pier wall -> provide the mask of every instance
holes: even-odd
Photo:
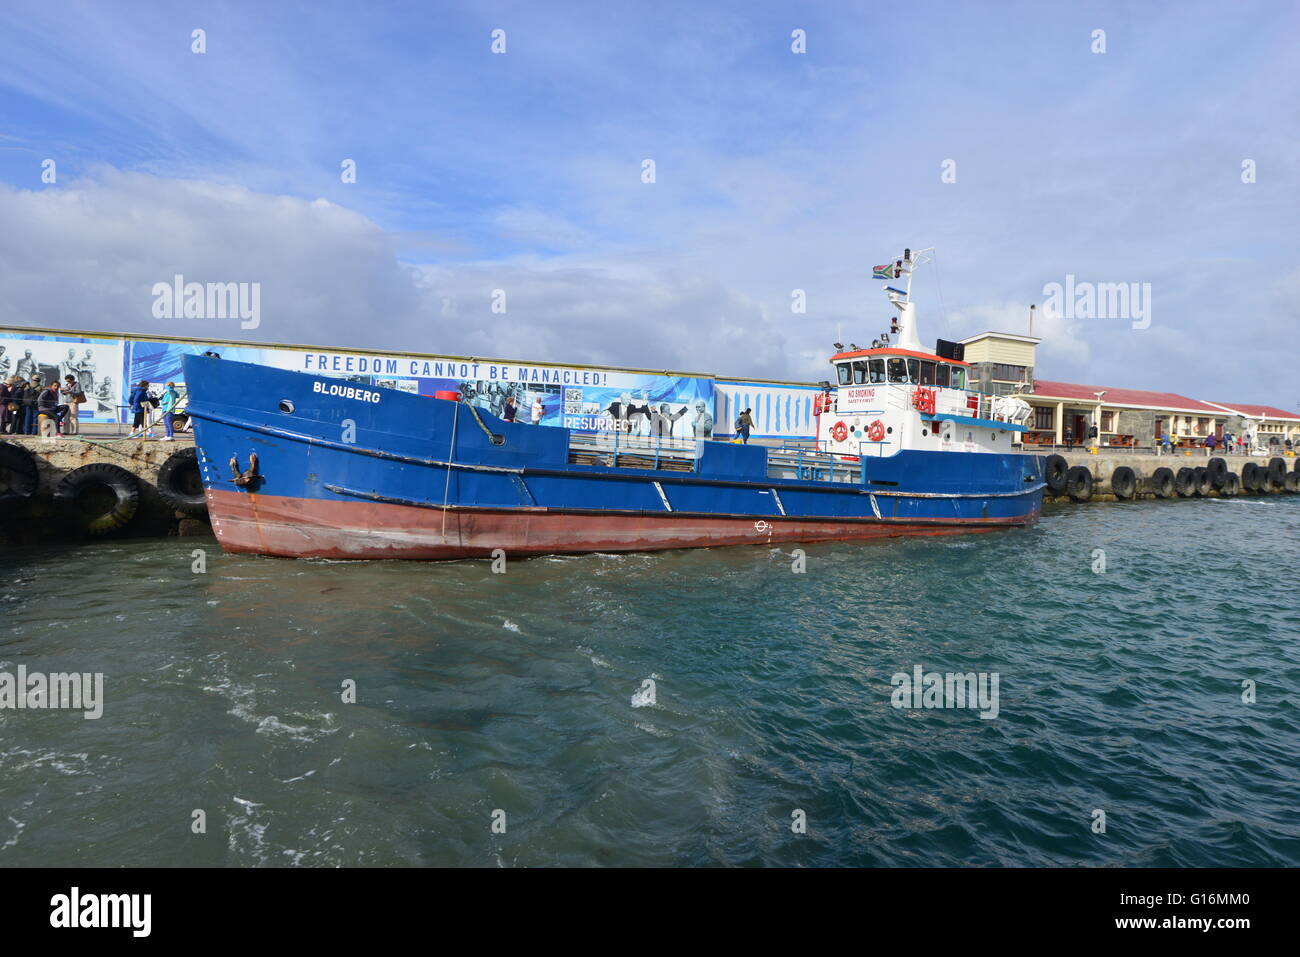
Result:
[[[1168,468],[1176,474],[1181,469],[1205,468],[1213,458],[1223,459],[1228,473],[1236,476],[1240,484],[1246,463],[1252,463],[1261,469],[1266,468],[1274,458],[1281,458],[1288,473],[1295,472],[1300,461],[1293,455],[1278,456],[1238,454],[1210,455],[1203,449],[1176,450],[1166,454],[1102,448],[1095,455],[1086,448],[1076,448],[1071,450],[1055,449],[1054,454],[1060,455],[1070,467],[1080,466],[1089,469],[1093,479],[1093,490],[1087,502],[1113,502],[1118,500],[1110,484],[1115,470],[1123,466],[1133,469],[1138,479],[1135,499],[1157,497],[1146,482],[1158,468]],[[1252,491],[1242,486],[1237,495],[1287,494],[1296,490],[1283,487],[1272,487]],[[1078,503],[1079,499],[1064,494],[1054,495],[1049,492],[1044,499],[1049,502]],[[1222,497],[1223,493],[1217,488],[1206,492],[1187,496],[1177,495],[1173,497]],[[1053,454],[1045,451],[1043,455]]]
[[[84,466],[107,463],[134,475],[139,498],[131,519],[118,529],[111,529],[106,533],[139,537],[157,537],[181,534],[212,534],[204,514],[186,514],[169,505],[158,491],[157,478],[163,463],[179,449],[194,447],[192,437],[178,434],[176,442],[92,437],[49,438],[17,435],[0,436],[4,444],[20,446],[30,451],[39,476],[34,493],[20,501],[0,501],[0,544],[31,544],[96,537],[88,526],[86,508],[93,513],[96,503],[91,500],[83,510],[55,497],[55,490],[66,476]]]

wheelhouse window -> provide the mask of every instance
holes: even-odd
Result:
[[[867,366],[868,364],[866,360],[857,360],[853,362],[853,380],[854,384],[864,384],[867,380]]]
[[[966,389],[966,371],[963,367],[952,366],[951,371],[950,384],[952,388],[959,389]]]
[[[888,378],[889,382],[894,382],[899,383],[908,381],[907,370],[905,360],[899,357],[891,357],[887,359]]]
[[[851,368],[850,363],[846,362],[837,364],[838,385],[846,386],[851,384]]]
[[[936,381],[936,363],[928,361],[920,361],[920,374],[919,383],[923,385],[934,385]]]
[[[885,360],[878,358],[873,358],[869,360],[869,374],[871,383],[882,383],[886,381],[885,370]]]
[[[908,358],[907,360],[908,377],[908,381],[915,384],[919,381],[919,373],[920,359]]]
[[[940,387],[948,387],[950,380],[949,374],[951,367],[944,364],[939,364],[936,371],[936,385]]]

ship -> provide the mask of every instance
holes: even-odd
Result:
[[[302,558],[443,560],[880,539],[985,532],[1027,525],[1042,512],[1044,459],[1018,447],[1029,406],[1015,398],[978,392],[958,344],[939,340],[931,353],[920,346],[911,277],[933,250],[906,251],[888,269],[891,324],[867,349],[837,343],[815,404],[816,442],[781,447],[730,441],[631,434],[621,422],[590,431],[504,420],[450,392],[431,396],[225,359],[212,352],[183,358],[199,466],[212,528],[224,551]]]

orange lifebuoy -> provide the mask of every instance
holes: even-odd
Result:
[[[848,435],[848,428],[845,422],[841,421],[836,422],[831,429],[831,435],[834,440],[838,442],[844,442]]]
[[[922,413],[933,414],[935,410],[935,393],[933,389],[922,387],[918,387],[913,394],[913,403],[915,408]]]
[[[880,420],[875,420],[870,425],[867,432],[867,437],[869,441],[875,442],[879,442],[883,440],[885,435],[885,428],[883,424]]]

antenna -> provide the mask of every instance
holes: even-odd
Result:
[[[1031,338],[1033,335],[1033,325],[1036,305],[1031,304],[1029,308],[1029,330],[1028,334]]]

